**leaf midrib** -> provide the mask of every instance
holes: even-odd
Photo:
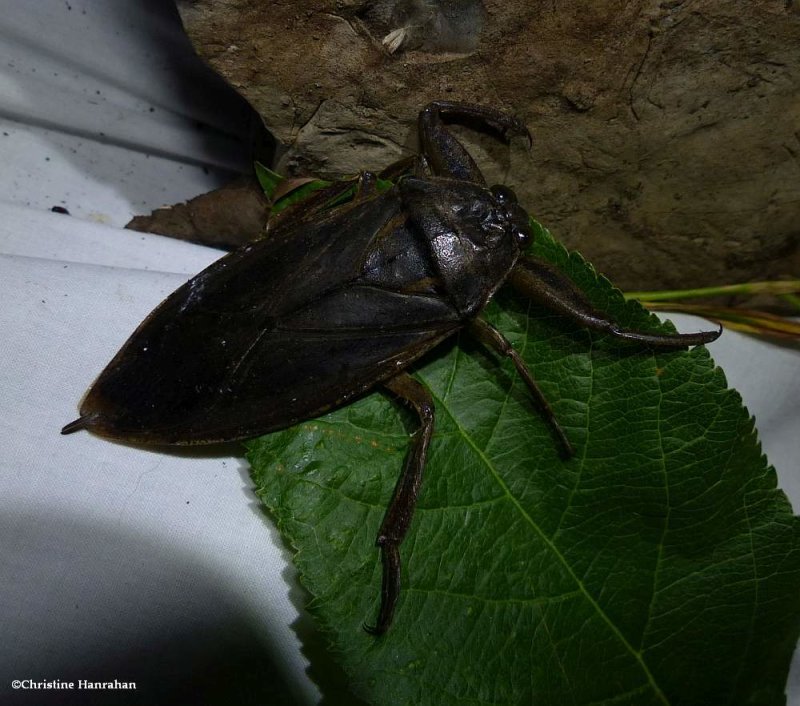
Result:
[[[575,583],[581,593],[640,667],[657,698],[666,706],[670,703],[643,659],[641,653],[634,648],[591,594],[554,543],[543,531],[514,495],[488,457],[476,444],[460,423],[444,397],[439,396],[430,385],[425,383],[435,401],[437,416],[443,409],[454,425],[463,441],[474,451],[504,495],[525,521],[542,540],[558,560]],[[510,389],[506,394],[506,401],[510,394]],[[454,370],[451,379],[455,377]]]

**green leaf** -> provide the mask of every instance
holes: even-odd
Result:
[[[502,292],[485,313],[525,358],[577,451],[566,463],[508,361],[499,361],[463,337],[425,359],[415,373],[436,399],[436,429],[416,514],[403,548],[403,589],[392,628],[379,639],[361,629],[377,615],[382,567],[374,541],[406,451],[415,420],[378,392],[324,417],[250,443],[249,457],[259,494],[295,553],[301,579],[311,595],[310,607],[358,697],[374,704],[710,705],[715,704],[781,704],[789,662],[800,630],[800,525],[759,447],[751,418],[703,347],[679,353],[652,353],[579,328],[563,319]],[[569,254],[539,226],[534,248],[572,278],[596,305],[624,325],[652,331],[672,328],[625,299],[576,254]]]
[[[273,203],[271,211],[272,215],[276,215],[292,204],[305,200],[314,192],[332,185],[335,182],[319,179],[314,179],[301,184],[282,195],[278,195],[280,185],[287,179],[257,161],[253,164],[258,182],[265,194]],[[346,181],[353,183],[351,187],[341,192],[328,203],[322,204],[321,208],[331,208],[351,200],[356,192],[357,186],[356,177]],[[393,181],[379,178],[375,182],[375,188],[378,193],[382,192],[393,186]]]
[[[285,195],[279,198],[274,204],[272,210],[273,215],[280,212],[292,204],[297,203],[306,199],[314,192],[325,188],[332,185],[333,182],[318,179],[303,184],[292,190]],[[355,187],[345,195],[348,198],[342,199],[352,198]]]
[[[279,185],[286,178],[271,170],[260,162],[256,161],[254,164],[255,173],[261,187],[267,197],[272,201]]]

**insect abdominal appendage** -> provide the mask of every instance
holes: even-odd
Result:
[[[345,184],[335,184],[282,211],[266,237],[227,255],[180,287],[147,317],[91,386],[80,406],[80,417],[63,428],[63,434],[85,429],[101,436],[130,443],[160,445],[208,444],[260,436],[315,417],[383,385],[420,420],[375,541],[381,553],[382,575],[379,612],[370,633],[384,634],[391,624],[401,592],[401,548],[413,518],[435,421],[431,392],[406,372],[411,364],[462,328],[500,356],[510,358],[567,459],[574,450],[526,365],[504,336],[479,315],[493,295],[506,281],[523,296],[580,325],[649,347],[676,349],[713,341],[720,332],[662,335],[626,330],[592,307],[580,289],[549,263],[522,253],[533,235],[529,217],[510,188],[500,185],[489,188],[471,156],[444,122],[479,122],[502,134],[529,134],[522,121],[488,107],[438,101],[427,106],[419,116],[420,157],[400,161],[375,176],[368,172]],[[391,177],[395,185],[377,188],[378,181]]]
[[[87,428],[88,420],[85,416],[82,416],[69,423],[64,426],[61,431],[61,434],[65,435],[73,433]]]

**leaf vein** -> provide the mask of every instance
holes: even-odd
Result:
[[[634,648],[591,594],[569,564],[552,539],[548,537],[511,491],[492,462],[476,444],[474,440],[466,431],[447,405],[446,400],[436,394],[435,389],[428,385],[433,397],[437,399],[437,410],[439,402],[461,434],[463,440],[474,452],[522,518],[542,540],[563,567],[593,609],[633,658],[645,675],[656,697],[664,704],[670,704],[644,660],[641,653]]]

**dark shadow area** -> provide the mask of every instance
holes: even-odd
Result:
[[[477,49],[486,18],[486,11],[481,0],[371,0],[366,2],[357,10],[356,15],[363,23],[374,41],[380,41],[389,54],[417,50],[436,53],[449,52],[459,54],[470,53]]]
[[[138,173],[124,171],[116,157],[96,148],[98,144],[123,148],[150,157],[161,157],[211,174],[219,186],[239,173],[250,171],[254,158],[270,163],[275,143],[250,105],[210,67],[197,56],[184,30],[174,3],[170,0],[87,0],[81,3],[52,3],[23,10],[2,34],[10,39],[9,77],[26,100],[0,111],[1,117],[50,132],[48,137],[53,149],[59,152],[81,172],[126,194],[132,203],[138,202],[139,180],[149,178],[150,172],[140,165]],[[62,135],[78,139],[61,141]],[[95,49],[87,56],[87,45]]]
[[[156,43],[155,38],[149,39],[152,49],[162,54],[161,61],[167,66],[179,92],[179,99],[187,108],[187,115],[199,115],[194,125],[202,137],[204,133],[215,132],[227,135],[241,143],[248,173],[253,160],[271,165],[277,144],[251,105],[211,67],[196,54],[191,42],[185,32],[177,9],[173,0],[136,0],[136,5],[141,11],[157,18],[158,23],[166,28],[169,33],[170,42]]]
[[[4,704],[161,705],[203,704],[207,706],[298,704],[274,659],[268,637],[259,634],[259,621],[214,571],[193,556],[180,555],[143,537],[122,534],[113,527],[86,524],[80,518],[24,515],[0,517],[0,564],[5,568],[0,582],[0,599],[4,607],[0,620],[0,668],[2,679],[0,702]],[[14,680],[75,682],[75,689],[11,689]],[[136,689],[100,690],[78,688],[78,680],[136,682]]]

